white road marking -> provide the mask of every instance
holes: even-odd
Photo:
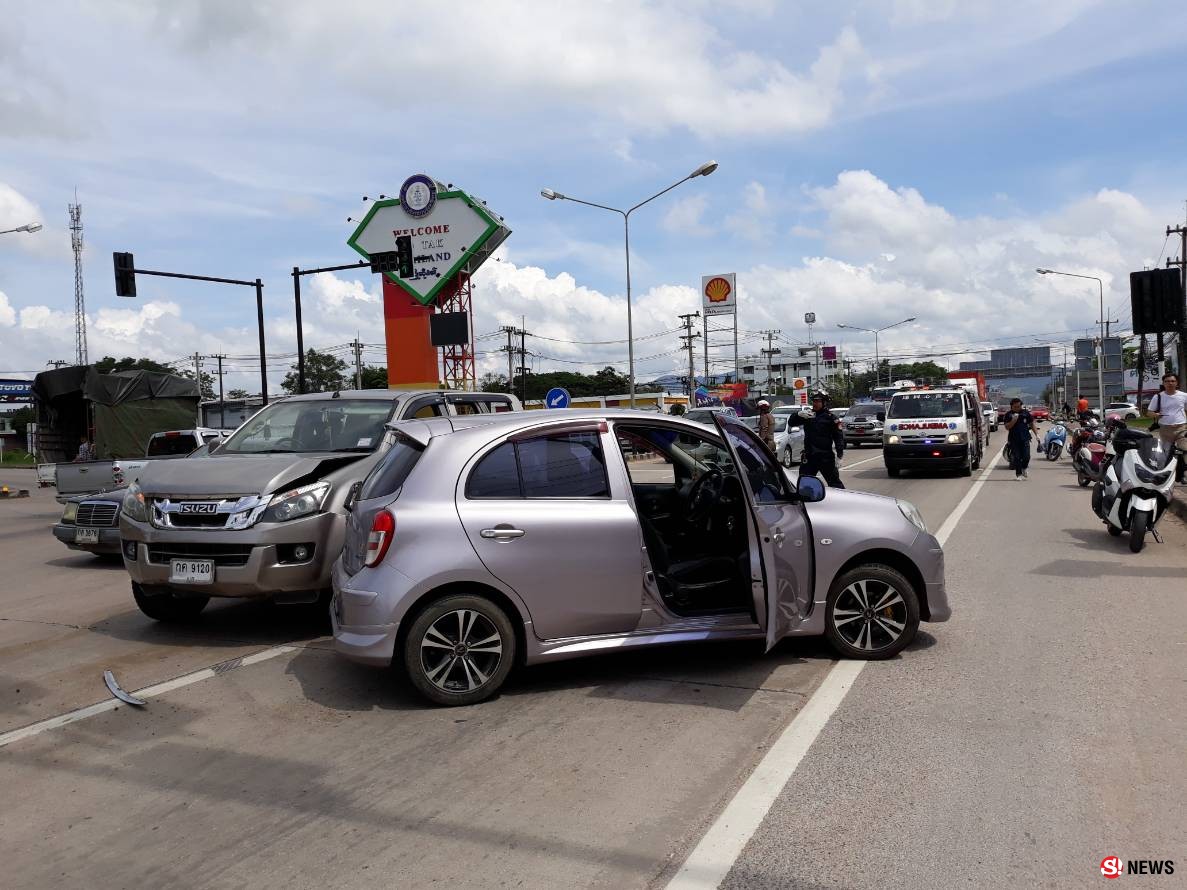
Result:
[[[863,464],[883,459],[881,455],[875,455],[875,456],[850,464],[844,464],[839,468],[843,470],[859,466]]]
[[[227,672],[296,651],[298,647],[288,646],[278,646],[239,658],[232,659],[134,692],[138,698],[148,699],[219,675]],[[23,727],[0,734],[0,748],[21,740],[103,713],[114,710],[122,704],[119,700],[113,698],[81,708]]]
[[[816,691],[771,747],[668,884],[666,890],[709,890],[718,886],[728,873],[817,738],[854,684],[868,662],[856,661],[837,661]],[[1001,456],[999,450],[936,533],[937,540],[944,544],[972,503]]]

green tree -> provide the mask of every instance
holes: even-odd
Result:
[[[321,352],[311,348],[306,351],[305,360],[305,374],[306,392],[330,392],[345,388],[344,378],[347,365],[345,361],[329,353]],[[284,378],[281,384],[282,391],[291,394],[296,393],[298,389],[298,377],[297,364],[293,363],[290,371]]]
[[[216,398],[216,394],[214,386],[213,375],[205,371],[202,371],[200,381],[200,397],[204,400],[212,400]],[[194,378],[194,373],[192,369],[185,369],[180,372],[180,376],[192,379]]]
[[[382,366],[363,366],[361,373],[361,377],[362,389],[388,389],[388,377],[387,368]]]
[[[486,372],[478,382],[479,390],[485,392],[490,392],[505,393],[509,392],[508,381],[506,375],[499,374],[491,372]]]
[[[225,396],[228,399],[245,399],[249,397],[247,390],[235,388],[228,391]]]

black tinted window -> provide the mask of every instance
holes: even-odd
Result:
[[[756,503],[777,503],[787,499],[784,478],[780,467],[771,457],[769,452],[759,439],[742,424],[737,422],[723,423],[723,430],[737,453],[743,475],[753,494]]]
[[[168,435],[150,438],[147,450],[147,456],[175,456],[188,454],[198,446],[195,435],[188,434]]]
[[[360,490],[359,500],[387,497],[393,494],[402,486],[418,460],[423,450],[410,439],[398,438],[396,442],[365,479]]]
[[[579,432],[532,439],[518,444],[518,451],[525,497],[554,498],[595,497],[609,497],[609,489],[599,434],[592,432]]]
[[[495,449],[480,461],[472,473],[467,484],[466,495],[470,498],[520,498],[521,494],[514,443],[507,442]]]

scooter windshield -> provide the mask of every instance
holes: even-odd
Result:
[[[1173,447],[1163,442],[1158,437],[1152,436],[1140,442],[1137,447],[1139,456],[1142,462],[1153,471],[1161,470],[1170,464],[1174,457],[1174,451]]]

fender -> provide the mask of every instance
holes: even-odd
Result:
[[[1151,498],[1147,498],[1131,497],[1129,504],[1129,511],[1131,514],[1136,511],[1144,510],[1150,513],[1152,518],[1156,516],[1157,512],[1157,503],[1155,499]]]

